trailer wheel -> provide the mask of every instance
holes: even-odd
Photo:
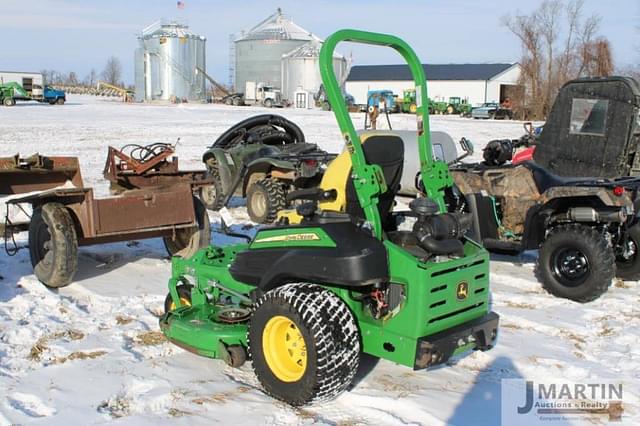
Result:
[[[29,245],[30,257],[36,277],[46,286],[56,288],[70,284],[77,270],[78,260],[78,246],[76,230],[71,215],[64,205],[57,203],[48,203],[35,209],[33,213],[29,227]]]
[[[193,197],[194,208],[197,224],[189,228],[182,228],[175,231],[175,237],[171,236],[163,237],[165,247],[170,256],[177,256],[185,258],[190,258],[200,249],[208,246],[210,242],[210,223],[208,213],[203,203],[198,198]]]
[[[10,97],[6,97],[5,99],[4,97],[3,104],[6,106],[11,106],[15,105],[15,101],[14,99]]]
[[[274,179],[262,179],[257,181],[248,188],[246,201],[248,214],[251,220],[258,223],[272,223],[276,218],[278,212],[286,207],[286,197],[284,189],[281,183]]]
[[[249,352],[255,374],[268,394],[289,404],[297,406],[334,399],[351,384],[359,363],[360,349],[359,332],[352,313],[337,295],[318,285],[303,283],[293,283],[269,291],[258,301],[249,323],[248,336]]]
[[[215,168],[209,168],[207,174],[207,178],[211,178],[213,181],[211,185],[202,186],[200,189],[199,196],[207,209],[217,211],[223,207],[224,196],[222,182],[218,170]]]
[[[594,229],[586,226],[575,224],[557,226],[552,230],[540,248],[536,272],[544,288],[553,295],[583,303],[595,300],[609,289],[615,274],[615,258],[613,250],[609,245],[607,240],[601,233]]]
[[[637,224],[628,229],[627,234],[627,240],[625,246],[621,252],[616,257],[616,276],[625,280],[640,280],[640,224]]]
[[[63,105],[65,103],[65,99],[63,98],[57,98],[56,100],[56,104],[61,105]]]

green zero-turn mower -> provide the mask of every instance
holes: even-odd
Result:
[[[262,229],[247,243],[205,248],[190,259],[173,258],[173,273],[160,326],[170,341],[185,349],[207,357],[223,359],[236,368],[250,357],[255,373],[267,394],[296,406],[334,398],[352,383],[362,352],[417,369],[442,363],[452,356],[472,349],[488,350],[495,344],[499,317],[489,310],[489,257],[481,246],[462,236],[472,221],[462,213],[446,213],[444,198],[452,183],[446,164],[432,159],[428,122],[426,82],[420,60],[406,43],[395,36],[344,29],[330,36],[323,45],[320,56],[321,75],[350,156],[351,170],[341,188],[306,190],[296,196],[310,201],[299,205],[300,224],[291,225],[284,217],[277,226]],[[390,134],[370,135],[363,144],[348,115],[332,65],[335,45],[344,41],[392,47],[408,61],[417,89],[417,127],[423,184],[427,195],[412,202],[410,212],[391,213],[402,170],[404,147],[401,137]],[[346,211],[328,211],[317,208],[319,202],[335,199],[340,191],[346,192]],[[414,223],[412,230],[398,230],[395,224],[401,220]]]

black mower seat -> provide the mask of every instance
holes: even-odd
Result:
[[[367,163],[379,165],[382,170],[387,186],[387,191],[379,195],[378,200],[378,208],[383,227],[383,230],[387,228],[391,221],[391,213],[396,194],[400,188],[400,184],[402,176],[404,160],[404,144],[402,138],[396,135],[390,134],[370,135],[362,145],[365,158]],[[364,211],[360,205],[352,178],[349,176],[346,186],[346,211],[350,216],[364,220]]]
[[[541,194],[553,187],[570,186],[578,184],[592,182],[598,179],[595,178],[583,177],[563,177],[554,174],[545,168],[531,161],[528,161],[521,164],[531,171],[535,182],[538,189]]]

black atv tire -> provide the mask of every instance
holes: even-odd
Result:
[[[338,296],[318,285],[303,283],[293,283],[269,291],[259,299],[250,320],[247,338],[253,369],[267,394],[294,406],[298,406],[330,400],[338,396],[351,384],[359,364],[360,344],[358,327],[351,312]],[[269,336],[268,324],[272,324],[272,320],[282,320],[283,316],[286,322],[292,323],[293,334],[302,337],[304,347],[301,351],[306,363],[296,372],[299,379],[283,380],[277,376],[278,372],[271,368],[267,357],[273,360],[272,365],[281,366],[278,354],[264,355],[268,352],[269,337],[274,338],[278,336],[273,330]],[[286,360],[294,363],[293,350],[288,350],[290,359]]]
[[[72,216],[65,206],[59,203],[48,203],[34,209],[29,228],[29,243],[30,259],[36,276],[44,285],[54,288],[63,287],[71,283],[78,267],[78,244],[76,230]]]
[[[180,228],[175,231],[175,238],[172,236],[166,236],[162,238],[167,251],[170,256],[179,256],[185,258],[191,258],[198,250],[208,246],[210,242],[210,223],[208,213],[203,203],[197,197],[193,197],[194,207],[197,225],[187,228]]]
[[[251,220],[257,223],[265,224],[272,223],[276,218],[278,212],[286,207],[286,195],[282,184],[276,180],[271,178],[258,180],[248,188],[246,202],[248,214]]]
[[[551,231],[540,247],[538,261],[536,267],[536,274],[545,289],[550,293],[556,296],[583,303],[595,300],[608,290],[615,275],[615,255],[606,238],[594,228],[576,224],[558,226]]]
[[[185,303],[190,306],[191,304],[191,291],[193,287],[192,285],[183,284],[177,286],[176,289],[181,300],[181,303]],[[164,312],[166,313],[175,310],[176,308],[170,293],[168,293],[165,299],[164,306]]]
[[[212,184],[200,187],[199,198],[207,209],[217,211],[223,207],[225,195],[224,194],[222,182],[219,172],[215,166],[213,168],[209,168],[206,177],[212,179]]]
[[[633,245],[633,252],[630,258],[626,259],[621,255],[616,257],[616,276],[624,280],[634,281],[635,280],[640,280],[640,224],[636,224],[627,230],[627,236],[629,240],[629,243]]]

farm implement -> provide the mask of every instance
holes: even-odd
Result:
[[[19,249],[13,237],[16,232],[28,231],[30,256],[36,277],[48,287],[62,287],[71,283],[78,267],[78,246],[98,244],[147,238],[162,237],[169,255],[191,256],[200,248],[207,246],[210,240],[209,221],[205,206],[193,195],[194,185],[191,179],[182,179],[180,173],[162,174],[156,169],[166,160],[156,161],[151,157],[137,162],[142,168],[151,161],[155,164],[145,170],[147,178],[142,178],[141,168],[137,173],[127,174],[124,165],[128,162],[114,162],[114,151],[111,150],[105,174],[112,176],[116,182],[134,184],[119,196],[106,198],[95,198],[93,189],[84,187],[77,157],[52,157],[37,155],[26,158],[18,157],[0,158],[0,195],[4,196],[7,208],[3,230],[6,251],[13,255]],[[140,180],[132,180],[136,175]]]

